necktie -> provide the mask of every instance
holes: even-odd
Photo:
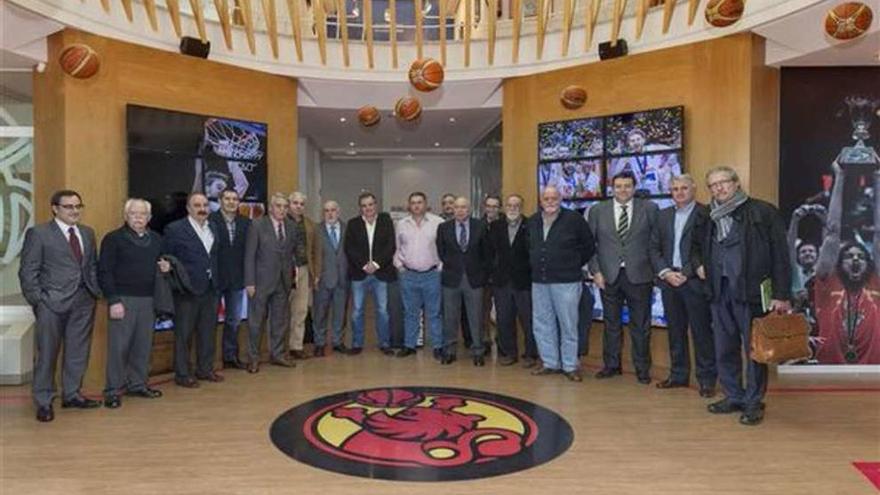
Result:
[[[617,229],[617,234],[621,239],[625,238],[628,232],[629,226],[629,221],[627,209],[627,205],[621,205],[621,212]]]
[[[338,236],[337,225],[336,226],[335,224],[331,226],[331,238],[334,250],[335,249],[337,249],[339,240]]]
[[[459,224],[460,229],[459,236],[459,244],[462,251],[466,250],[468,242],[468,235],[466,225],[464,222]]]
[[[277,227],[277,239],[281,242],[285,241],[284,240],[284,234],[283,227],[281,222],[278,222]]]
[[[78,263],[82,263],[83,257],[82,249],[78,238],[73,227],[69,227],[68,231],[69,235],[69,244],[74,256]]]

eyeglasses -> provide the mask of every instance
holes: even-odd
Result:
[[[735,182],[731,179],[724,179],[713,183],[708,184],[708,188],[711,189],[715,189],[727,184]]]
[[[86,205],[79,203],[81,204],[59,204],[55,206],[57,206],[64,209],[69,211],[74,210],[81,211],[85,206]]]

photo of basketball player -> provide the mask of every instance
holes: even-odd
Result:
[[[620,115],[607,118],[605,134],[605,153],[611,155],[641,154],[658,151],[669,151],[681,149],[683,145],[682,141],[683,125],[683,107],[678,107],[668,108]]]
[[[644,195],[658,195],[670,193],[670,178],[682,174],[682,169],[678,153],[662,153],[660,154],[635,155],[609,159],[608,177],[612,177],[621,172],[628,171],[634,175],[636,180],[636,193]],[[609,196],[612,192],[609,184],[608,189]]]

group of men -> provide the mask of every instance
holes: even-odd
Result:
[[[272,195],[267,215],[252,221],[238,214],[238,193],[230,188],[221,194],[221,210],[211,214],[206,196],[194,192],[187,200],[187,216],[166,226],[163,237],[148,229],[150,203],[132,198],[124,206],[125,225],[104,237],[99,259],[93,230],[79,223],[83,202],[76,191],[59,191],[52,196],[53,220],[28,231],[21,259],[20,286],[36,313],[38,354],[32,392],[39,421],[53,420],[54,368],[59,348],[64,345],[62,407],[91,408],[101,405],[79,393],[87,361],[96,299],[104,295],[109,306],[107,377],[104,406],[120,407],[122,394],[156,399],[161,393],[146,384],[155,315],[172,316],[175,329],[174,382],[187,388],[224,380],[213,368],[215,334],[219,300],[226,306],[222,351],[224,367],[259,372],[262,329],[267,320],[269,363],[293,368],[295,359],[305,359],[303,338],[310,297],[313,301],[314,357],[325,356],[328,323],[333,351],[356,356],[365,346],[365,296],[372,294],[378,347],[382,353],[403,358],[416,354],[422,322],[434,358],[446,366],[457,360],[459,327],[467,337],[474,366],[484,366],[488,345],[485,315],[495,302],[499,364],[512,365],[519,360],[517,321],[523,332],[525,366],[536,375],[560,374],[577,383],[583,379],[579,358],[584,352],[582,296],[588,278],[601,288],[604,313],[603,367],[595,376],[600,379],[621,375],[622,313],[628,306],[633,363],[639,383],[650,384],[650,303],[653,284],[660,285],[669,322],[671,375],[656,386],[663,389],[688,386],[690,371],[688,327],[693,335],[700,395],[711,398],[718,374],[726,397],[709,405],[711,413],[742,412],[741,423],[756,424],[762,420],[767,367],[748,360],[745,389],[741,384],[742,347],[748,347],[751,318],[760,314],[760,285],[769,277],[773,287],[773,311],[788,311],[789,277],[785,233],[774,207],[744,195],[734,170],[719,166],[705,176],[713,198],[711,208],[694,202],[695,181],[687,174],[671,179],[675,206],[659,212],[653,202],[635,197],[635,178],[628,171],[613,177],[613,198],[590,209],[587,217],[560,207],[561,193],[552,186],[540,192],[541,211],[528,218],[523,213],[523,198],[513,193],[503,204],[496,195],[486,198],[484,218],[473,218],[467,197],[443,197],[443,218],[428,211],[428,197],[419,191],[408,195],[408,215],[395,224],[369,191],[358,196],[359,214],[345,222],[335,201],[323,203],[323,220],[316,225],[304,215],[306,198],[300,193]],[[389,327],[388,284],[398,280],[404,311],[404,345],[394,352]],[[243,300],[248,300],[248,362],[239,361],[238,332]],[[342,342],[349,293],[352,307],[350,348]],[[196,366],[190,364],[190,344],[196,338]]]

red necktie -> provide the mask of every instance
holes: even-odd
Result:
[[[80,243],[73,227],[69,227],[68,231],[69,235],[69,243],[74,256],[78,263],[82,263],[83,257],[82,249]]]

